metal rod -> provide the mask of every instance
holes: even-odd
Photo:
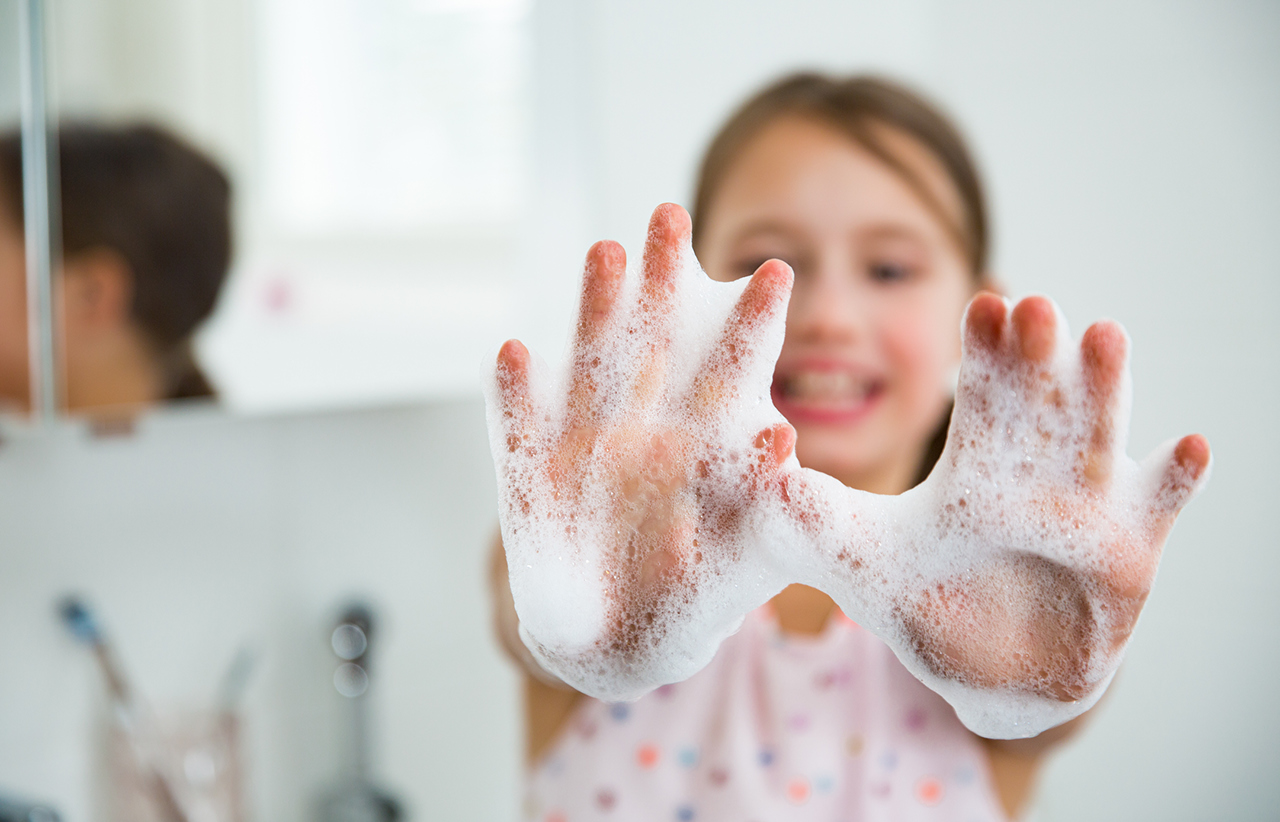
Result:
[[[44,0],[20,0],[22,142],[25,239],[27,283],[31,418],[42,423],[53,420],[58,411],[58,383],[56,369],[52,274],[51,217],[57,199],[50,186],[50,135],[48,119]]]

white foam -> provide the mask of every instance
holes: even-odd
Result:
[[[636,272],[630,273],[620,307],[594,353],[574,366],[599,389],[597,410],[576,434],[564,398],[575,375],[534,368],[529,391],[531,430],[517,430],[500,405],[496,378],[488,391],[488,418],[500,490],[500,517],[522,637],[541,665],[584,693],[608,700],[633,699],[660,685],[685,679],[702,668],[748,612],[794,581],[829,593],[849,617],[883,638],[912,672],[951,703],[971,730],[990,737],[1028,737],[1080,714],[1098,699],[1119,665],[1133,620],[1151,585],[1163,535],[1151,538],[1153,495],[1191,493],[1162,483],[1170,451],[1141,468],[1122,453],[1129,403],[1127,377],[1109,411],[1117,430],[1108,455],[1114,461],[1110,481],[1096,487],[1082,480],[1080,456],[1088,453],[1097,412],[1082,380],[1081,358],[1059,315],[1056,355],[1048,365],[1030,370],[998,355],[966,349],[947,450],[926,483],[896,498],[848,490],[831,478],[799,467],[793,456],[775,473],[756,435],[783,420],[769,398],[773,366],[782,343],[785,310],[773,311],[749,331],[750,348],[727,356],[716,344],[746,281],[727,284],[710,281],[686,248],[671,310],[646,313]],[[698,409],[711,384],[728,397],[705,416]],[[654,342],[670,339],[667,356],[653,359]],[[577,444],[578,459],[556,461]]]

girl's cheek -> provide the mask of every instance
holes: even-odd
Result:
[[[960,361],[959,319],[941,316],[941,312],[908,311],[893,319],[886,330],[886,347],[892,351],[899,366],[905,372],[899,376],[922,385],[944,386],[948,375]]]

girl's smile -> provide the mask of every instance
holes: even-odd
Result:
[[[809,357],[786,365],[780,364],[775,373],[772,389],[774,404],[793,425],[810,423],[840,425],[853,424],[870,414],[884,394],[885,382],[883,376],[855,363],[820,357]]]

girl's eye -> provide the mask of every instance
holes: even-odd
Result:
[[[901,282],[911,279],[914,272],[912,268],[904,264],[892,262],[877,262],[869,265],[869,273],[872,280],[876,282],[888,283]]]
[[[731,272],[735,279],[746,277],[753,275],[759,267],[770,259],[774,259],[776,257],[761,257],[759,258],[745,258],[731,266]]]

